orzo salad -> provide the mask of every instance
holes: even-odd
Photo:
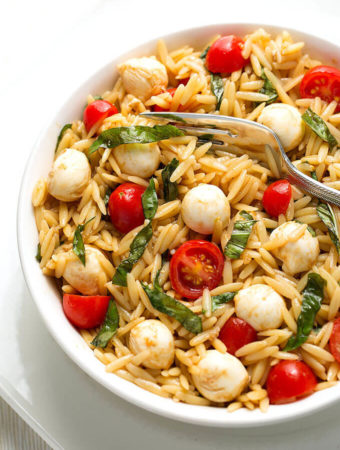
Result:
[[[295,42],[286,30],[274,37],[261,28],[246,36],[216,36],[202,49],[188,45],[169,51],[164,41],[159,41],[154,54],[130,59],[118,65],[119,76],[110,91],[89,94],[82,118],[63,126],[57,140],[53,165],[47,177],[38,181],[33,192],[33,203],[39,236],[37,259],[44,274],[55,279],[60,291],[64,313],[108,371],[160,396],[195,405],[224,407],[231,412],[241,408],[267,410],[269,405],[295,401],[316,391],[333,386],[340,377],[340,266],[339,209],[302,192],[286,180],[277,178],[277,167],[265,148],[231,146],[225,151],[213,149],[209,137],[203,141],[166,122],[157,122],[139,115],[146,111],[191,112],[228,115],[260,122],[276,131],[292,163],[302,172],[336,189],[340,189],[340,71],[315,59],[304,51],[304,42]]]

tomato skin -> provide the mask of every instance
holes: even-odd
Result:
[[[63,294],[63,309],[66,316],[71,323],[77,327],[85,329],[93,328],[99,325],[104,321],[110,298],[110,296],[89,296],[69,294]]]
[[[172,286],[177,293],[186,298],[194,300],[202,295],[204,288],[213,289],[219,284],[222,274],[224,263],[224,259],[223,255],[217,246],[213,243],[203,240],[190,240],[180,246],[172,257],[170,263],[170,279]]]
[[[88,133],[94,125],[99,121],[101,121],[108,117],[118,113],[117,108],[112,104],[107,101],[103,100],[95,100],[86,107],[83,114],[83,120],[86,129]]]
[[[278,180],[268,186],[264,192],[262,203],[265,210],[268,214],[272,216],[277,217],[281,214],[285,214],[288,208],[292,195],[292,191],[290,183],[286,180]]]
[[[257,340],[257,334],[255,329],[249,324],[245,320],[235,317],[231,317],[225,324],[222,328],[219,334],[219,339],[226,345],[228,353],[234,355],[237,350],[245,345]]]
[[[152,108],[152,110],[156,112],[160,112],[169,111],[169,109],[166,109],[161,107],[157,105],[153,105]],[[175,93],[177,88],[170,88],[165,91],[169,93],[170,93],[171,97],[174,97]]]
[[[215,41],[211,46],[206,56],[206,66],[209,71],[213,73],[231,73],[242,68],[247,64],[248,60],[243,58],[242,53],[244,43],[242,39],[234,35],[227,35],[229,36],[224,36]]]
[[[267,388],[269,399],[271,404],[279,404],[292,402],[297,400],[298,397],[304,396],[310,394],[315,388],[317,384],[316,378],[309,366],[302,361],[292,360],[283,360],[273,367],[270,371],[267,380]]]
[[[125,183],[117,187],[111,194],[108,203],[108,208],[111,221],[118,231],[125,234],[127,233],[136,227],[144,223],[144,215],[141,197],[145,191],[145,187],[132,183]]]
[[[340,362],[340,317],[334,321],[333,326],[332,332],[330,337],[329,344],[330,350],[336,361]]]
[[[338,104],[335,112],[340,112],[340,70],[337,69],[331,66],[320,65],[309,70],[304,76],[300,85],[300,94],[302,98],[312,98],[319,97],[328,103],[334,100],[336,100]]]

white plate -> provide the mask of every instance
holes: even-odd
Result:
[[[102,92],[112,86],[117,64],[131,56],[140,56],[154,52],[157,38],[118,57],[94,74],[84,83],[80,82],[80,87],[68,99],[60,111],[55,114],[33,149],[23,179],[18,210],[18,238],[21,261],[27,283],[45,323],[54,338],[68,355],[89,375],[111,391],[134,404],[161,415],[186,422],[204,425],[224,427],[249,427],[267,425],[302,416],[327,406],[340,399],[340,385],[314,394],[296,403],[270,407],[268,413],[264,415],[258,410],[251,412],[245,409],[240,410],[233,414],[227,414],[225,409],[174,403],[172,400],[159,397],[116,376],[105,372],[104,367],[95,357],[81,337],[69,323],[63,313],[59,295],[52,280],[42,275],[38,265],[33,263],[36,251],[37,233],[31,203],[31,192],[36,180],[42,176],[46,176],[50,168],[53,158],[55,141],[60,129],[60,125],[71,121],[80,116],[87,93]],[[261,26],[260,24],[232,24],[210,26],[178,32],[164,37],[171,49],[188,43],[200,48],[213,36],[219,33],[243,35]],[[291,29],[291,34],[295,40],[303,40],[306,44],[306,49],[315,57],[320,57],[325,64],[333,61],[340,55],[340,48],[333,44]],[[275,27],[266,26],[267,30],[275,32]],[[281,30],[276,27],[276,32]]]

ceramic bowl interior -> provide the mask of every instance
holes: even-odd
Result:
[[[35,260],[35,256],[38,238],[31,202],[31,193],[36,180],[48,174],[53,160],[56,139],[62,125],[82,116],[83,106],[89,93],[97,94],[111,88],[117,76],[117,64],[133,56],[143,56],[155,53],[157,38],[115,58],[108,64],[89,77],[86,81],[80,80],[79,87],[66,101],[51,119],[32,150],[23,177],[18,206],[18,240],[20,257],[26,281],[32,296],[45,323],[53,337],[71,359],[90,376],[115,394],[134,404],[153,412],[176,420],[208,426],[229,427],[250,427],[267,425],[286,420],[291,420],[318,410],[340,399],[340,385],[316,393],[295,403],[270,407],[267,413],[263,414],[259,410],[251,411],[243,409],[230,414],[223,408],[188,405],[157,396],[113,374],[106,373],[103,364],[99,362],[78,333],[67,320],[62,309],[60,295],[57,290],[53,279],[44,276]],[[217,34],[231,34],[244,35],[263,25],[259,24],[219,24],[181,31],[162,37],[166,42],[170,50],[185,44],[189,44],[201,49],[210,38]],[[320,59],[325,63],[336,64],[340,53],[340,47],[320,38],[294,30],[289,30],[295,40],[303,40],[310,55]],[[274,33],[281,32],[281,28],[264,26],[269,31]]]

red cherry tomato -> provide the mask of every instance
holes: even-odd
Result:
[[[244,43],[243,40],[236,36],[232,35],[224,36],[215,41],[211,46],[206,56],[206,66],[209,71],[213,73],[231,73],[242,68],[247,64],[248,60],[243,58],[242,53]]]
[[[160,112],[169,111],[169,109],[165,109],[157,105],[153,105],[152,109],[156,112]],[[170,93],[171,97],[174,97],[175,93],[177,88],[170,88],[166,90],[166,92]]]
[[[86,130],[89,132],[94,125],[99,121],[101,121],[108,117],[118,113],[118,111],[116,107],[107,101],[103,100],[95,100],[86,107],[84,111],[83,118]]]
[[[315,389],[317,382],[316,378],[311,369],[304,362],[295,360],[285,360],[280,362],[270,370],[267,380],[267,388],[269,399],[271,404],[278,404],[287,403],[295,401],[300,397],[310,394]]]
[[[66,316],[71,323],[77,327],[86,329],[93,328],[99,325],[104,321],[110,298],[110,296],[90,296],[67,294],[63,294],[63,309]]]
[[[340,317],[334,321],[332,332],[330,338],[329,344],[330,350],[335,359],[339,362],[340,362]]]
[[[224,258],[218,247],[213,243],[203,240],[190,240],[180,246],[172,257],[170,263],[170,280],[173,288],[180,295],[189,299],[196,299],[202,295],[204,288],[213,289],[219,284],[222,274],[224,263]]]
[[[286,180],[278,180],[268,186],[264,192],[262,203],[265,210],[268,214],[272,216],[277,217],[281,214],[285,214],[289,205],[292,195],[292,191],[290,183]]]
[[[304,98],[312,98],[319,97],[328,103],[334,100],[336,100],[338,104],[336,111],[340,111],[340,70],[330,66],[320,65],[322,66],[317,66],[309,70],[304,76],[300,85],[300,95]]]
[[[225,324],[222,328],[219,334],[219,339],[226,345],[228,353],[234,355],[237,350],[245,345],[257,340],[257,334],[254,328],[242,319],[235,317],[231,317]]]
[[[111,221],[118,231],[122,233],[127,233],[136,227],[144,223],[144,215],[141,197],[145,191],[145,187],[131,183],[124,183],[115,189],[110,196],[108,204],[108,208]]]

